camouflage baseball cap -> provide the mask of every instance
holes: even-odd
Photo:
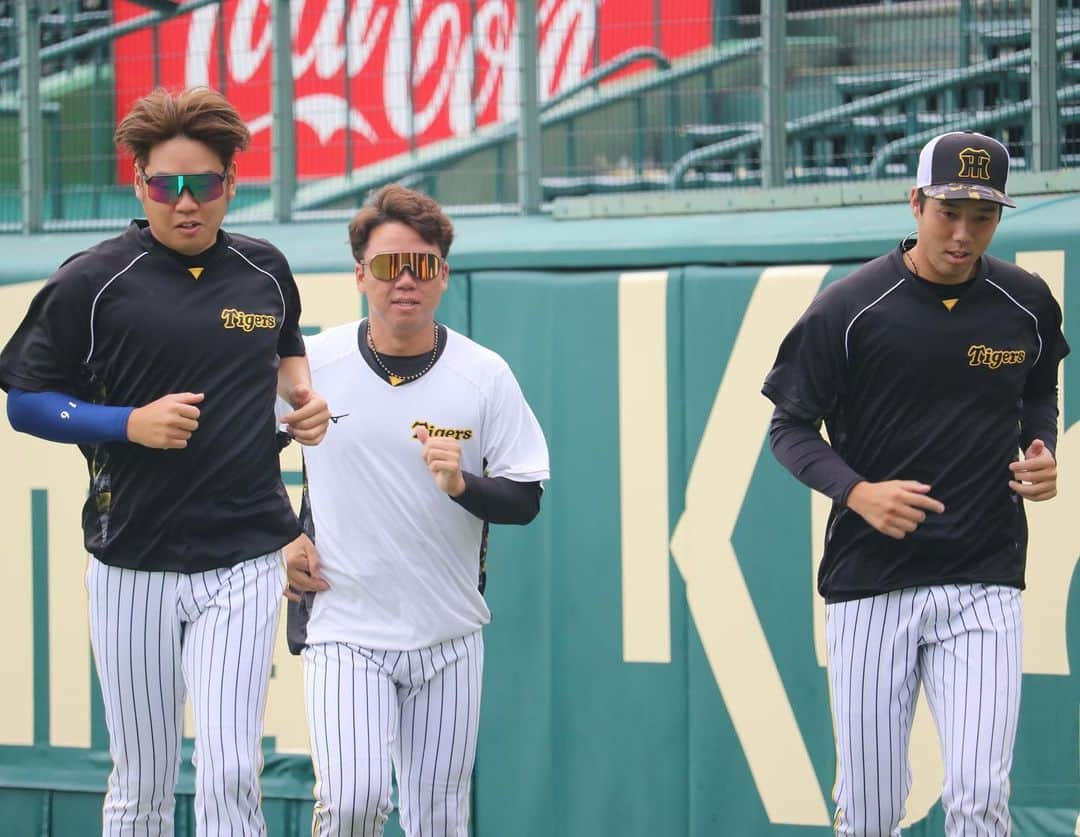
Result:
[[[975,132],[965,131],[945,133],[929,141],[920,152],[916,185],[928,197],[943,200],[985,200],[1015,208],[1015,203],[1008,197],[1005,191],[1010,165],[1008,149],[996,139]]]

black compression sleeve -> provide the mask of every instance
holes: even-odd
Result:
[[[815,425],[775,408],[769,429],[771,448],[777,460],[803,483],[840,503],[845,503],[850,490],[864,478],[851,469],[823,438]]]
[[[1053,392],[1033,398],[1026,397],[1023,403],[1021,417],[1021,448],[1026,451],[1033,440],[1037,438],[1041,440],[1056,458],[1058,403],[1057,388]]]
[[[542,489],[540,482],[518,482],[502,477],[483,477],[462,471],[467,489],[459,496],[450,498],[477,517],[490,523],[523,525],[532,521],[539,512]]]

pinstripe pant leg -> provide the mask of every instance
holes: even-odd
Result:
[[[176,573],[142,572],[107,566],[91,556],[87,573],[91,642],[102,695],[113,763],[103,810],[103,836],[171,837],[174,832],[174,790],[178,775],[185,689],[180,670],[180,625],[176,607]]]
[[[942,743],[945,771],[942,799],[946,814],[946,835],[993,835],[1002,837],[1010,833],[1009,780],[1020,703],[1022,611],[1020,591],[1014,588],[980,585],[950,585],[931,588],[935,618],[928,633],[922,661],[923,679]]]
[[[279,552],[228,568],[191,575],[185,580],[189,586],[188,595],[197,613],[187,626],[183,646],[183,668],[192,698],[196,730],[194,762],[196,769],[195,821],[199,836],[260,835],[267,833],[262,813],[259,776],[262,766],[261,739],[271,660],[284,578]]]
[[[391,743],[398,725],[398,709],[395,687],[391,678],[392,663],[401,654],[366,650],[342,643],[326,643],[306,647],[303,653],[305,700],[316,780],[314,790],[313,837],[380,837],[391,810]]]
[[[836,804],[834,827],[838,835],[897,835],[911,781],[908,747],[917,692],[917,646],[920,612],[915,591],[899,591],[826,606],[830,699],[837,750],[837,775],[833,793]]]
[[[400,753],[398,761],[400,815],[403,829],[408,837],[468,837],[470,785],[476,750],[483,666],[483,641],[481,631],[470,635],[414,652],[413,676],[414,688],[402,692]]]

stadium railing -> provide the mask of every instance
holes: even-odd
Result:
[[[785,104],[788,115],[776,130],[785,159],[784,183],[791,185],[909,176],[921,138],[954,128],[977,128],[996,133],[1010,146],[1018,169],[1033,169],[1033,111],[1051,105],[1055,114],[1054,156],[1062,170],[1075,166],[1080,156],[1080,121],[1075,91],[1080,74],[1080,1],[1057,0],[1050,22],[1058,83],[1051,100],[1033,98],[1033,3],[1016,0],[913,0],[901,3],[828,4],[825,11],[806,11],[794,0],[787,15]],[[612,35],[597,30],[589,72],[540,101],[544,171],[535,172],[547,210],[558,199],[595,194],[628,195],[675,189],[711,189],[761,185],[765,48],[760,15],[742,13],[753,4],[716,2],[711,44],[677,56],[664,48],[663,28],[680,22],[653,20],[655,45],[632,47],[601,62],[597,42]],[[68,0],[63,12],[40,16],[43,30],[65,34],[40,48],[43,139],[48,174],[35,184],[13,166],[20,137],[31,135],[11,101],[0,113],[0,195],[0,231],[113,225],[132,210],[129,186],[117,180],[117,163],[109,141],[117,108],[113,51],[118,40],[139,32],[154,32],[153,85],[169,52],[161,50],[157,34],[168,21],[215,5],[220,16],[231,5],[221,0],[185,0],[173,16],[150,12],[103,26],[105,9],[74,11],[79,4]],[[339,175],[295,178],[285,186],[291,200],[283,214],[272,195],[281,178],[245,180],[242,199],[232,206],[235,220],[315,218],[348,212],[367,191],[389,181],[408,181],[465,212],[516,212],[516,119],[477,127],[466,136],[411,143],[407,150],[372,162],[350,153]],[[22,65],[0,49],[0,89],[10,89]],[[22,198],[32,189],[41,193],[42,217],[37,224],[23,216]],[[19,40],[0,3],[0,48]],[[274,154],[296,158],[297,147],[275,147]],[[288,53],[290,46],[274,42],[269,49]]]

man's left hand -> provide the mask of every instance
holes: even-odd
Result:
[[[298,443],[305,445],[317,445],[326,434],[330,418],[330,411],[326,400],[304,384],[299,384],[292,391],[289,398],[293,411],[282,417],[280,421],[287,426],[290,434]]]
[[[1011,489],[1026,500],[1035,501],[1049,500],[1057,495],[1056,483],[1057,475],[1056,462],[1053,455],[1041,440],[1037,439],[1031,443],[1022,460],[1010,463],[1009,467],[1015,478],[1008,483]]]
[[[465,490],[466,486],[460,467],[461,459],[461,446],[457,439],[446,437],[431,437],[426,427],[420,424],[416,429],[415,437],[422,445],[422,455],[429,470],[433,474],[436,484],[440,490],[452,497],[460,496]]]

